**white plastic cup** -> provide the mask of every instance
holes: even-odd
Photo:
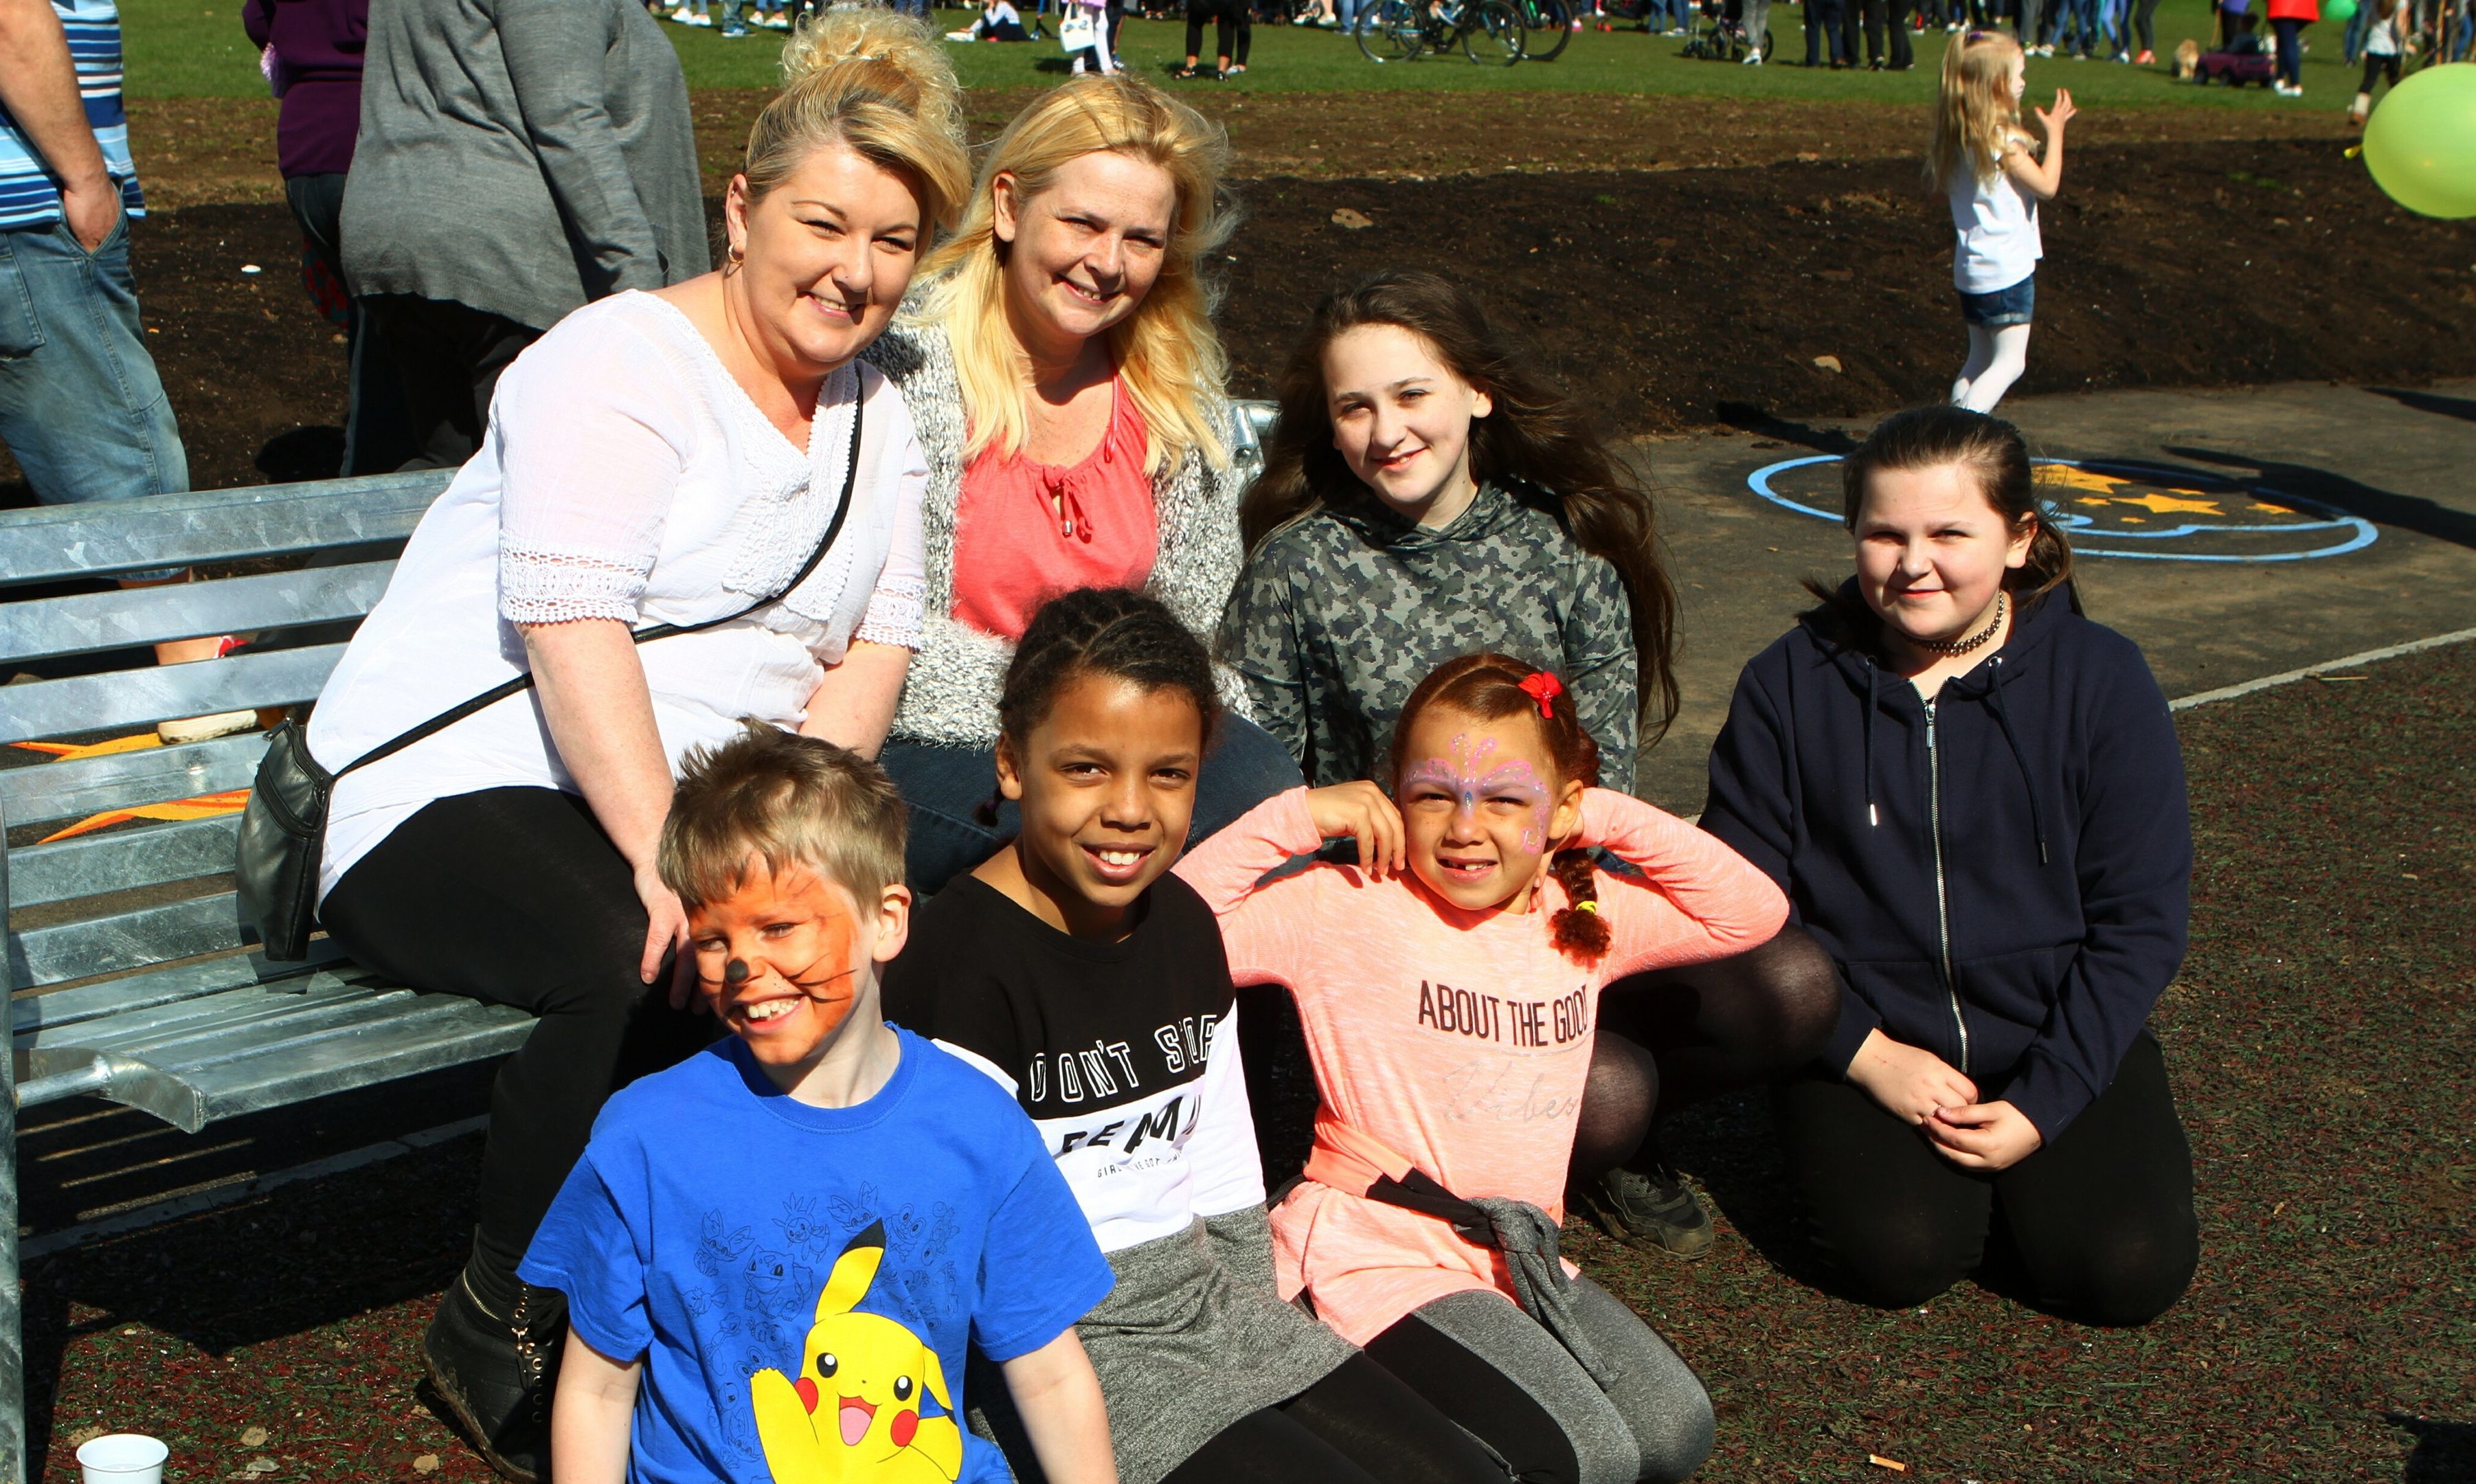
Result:
[[[82,1470],[83,1484],[161,1484],[162,1469],[168,1457],[168,1445],[151,1436],[123,1433],[97,1437],[77,1447],[75,1457]]]

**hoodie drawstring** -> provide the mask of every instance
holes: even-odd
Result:
[[[1879,817],[1875,802],[1874,783],[1873,746],[1879,672],[1869,656],[1864,661],[1868,679],[1868,689],[1865,712],[1863,758],[1865,796],[1869,828],[1879,827]]]
[[[2034,780],[2009,716],[2003,694],[2003,658],[1998,655],[1993,660],[1993,672],[1990,688],[1991,703],[2001,731],[2010,747],[2021,774],[2042,866],[2049,863],[2049,853]]]

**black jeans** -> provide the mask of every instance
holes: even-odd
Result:
[[[1867,53],[1869,63],[1903,70],[1915,64],[1908,21],[1911,8],[1908,0],[1863,0],[1863,15]],[[1888,17],[1888,55],[1886,49],[1886,23]]]
[[[1240,66],[1247,64],[1251,39],[1251,0],[1190,0],[1187,12],[1186,36],[1186,55],[1200,59],[1202,26],[1206,19],[1214,20],[1216,31],[1216,58]]]
[[[2131,14],[2131,27],[2138,35],[2138,50],[2142,53],[2154,52],[2155,44],[2154,17],[2161,0],[2136,0]],[[2117,39],[2117,51],[2125,50],[2123,43],[2125,38],[2119,36]]]
[[[484,433],[497,380],[508,364],[544,332],[461,304],[399,294],[365,295],[361,301],[382,335],[401,382],[404,404],[416,452],[404,468],[458,467],[476,452]]]
[[[417,448],[405,408],[401,381],[363,303],[352,301],[346,326],[349,364],[344,461],[338,472],[348,476],[395,470],[416,455]],[[285,183],[287,202],[310,248],[337,286],[344,284],[340,223],[346,175],[340,172],[289,177]]]
[[[475,1255],[498,1274],[509,1275],[581,1151],[606,1098],[636,1077],[678,1062],[707,1042],[713,1022],[667,1005],[665,974],[650,988],[637,976],[647,921],[627,864],[580,798],[543,787],[508,787],[441,799],[417,811],[348,870],[320,909],[323,926],[362,964],[411,987],[523,1008],[542,1017],[497,1075],[481,1179]]]
[[[1990,1175],[1960,1169],[1860,1089],[1839,1078],[1808,1077],[1784,1085],[1774,1093],[1774,1124],[1818,1247],[1866,1301],[1892,1308],[1919,1305],[1981,1267],[1998,1234],[2040,1303],[2087,1323],[2143,1324],[2170,1308],[2189,1284],[2198,1258],[2191,1156],[2156,1041],[2144,1030],[2126,1053],[2112,1083],[2056,1140],[2004,1172]]]
[[[1811,67],[1821,65],[1826,45],[1830,62],[1836,66],[1845,65],[1849,57],[1845,31],[1846,0],[1808,0],[1803,10],[1806,49],[1805,65]]]

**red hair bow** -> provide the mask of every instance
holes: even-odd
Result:
[[[1519,682],[1521,689],[1532,697],[1537,704],[1540,715],[1544,720],[1552,718],[1552,700],[1563,692],[1564,688],[1558,678],[1551,672],[1540,670]]]

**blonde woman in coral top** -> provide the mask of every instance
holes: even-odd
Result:
[[[1007,665],[1032,613],[1046,598],[1079,588],[1129,588],[1158,599],[1199,638],[1214,633],[1241,564],[1234,413],[1223,391],[1226,361],[1209,320],[1199,265],[1230,230],[1218,185],[1227,153],[1220,128],[1150,84],[1125,74],[1077,77],[1028,106],[1002,135],[980,171],[961,228],[923,268],[928,286],[868,358],[897,383],[913,412],[931,474],[923,511],[927,580],[922,643],[881,759],[910,804],[909,884],[927,894],[988,857],[1016,830],[1016,809],[996,798],[998,702]],[[1233,710],[1198,783],[1197,838],[1301,779],[1286,750],[1249,720],[1244,688],[1225,671],[1218,685]]]
[[[1286,794],[1251,811],[1176,868],[1219,915],[1235,981],[1282,983],[1295,995],[1320,1093],[1314,1150],[1303,1180],[1273,1214],[1277,1285],[1489,1445],[1519,1478],[1683,1479],[1710,1451],[1710,1400],[1692,1372],[1641,1319],[1557,1256],[1555,1232],[1594,1051],[1598,991],[1621,977],[1734,954],[1770,939],[1786,920],[1786,900],[1769,878],[1712,837],[1597,781],[1597,753],[1558,677],[1507,656],[1482,654],[1448,661],[1413,691],[1399,720],[1391,762],[1393,796],[1367,781]],[[1330,837],[1356,836],[1358,865],[1324,864],[1267,882],[1265,873]],[[1610,877],[1593,866],[1591,850],[1606,849],[1641,874]]]

